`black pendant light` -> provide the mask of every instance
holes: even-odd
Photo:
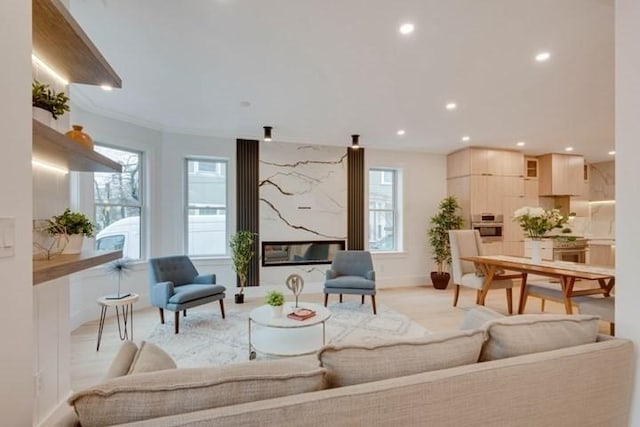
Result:
[[[359,143],[359,139],[360,135],[356,134],[353,134],[352,136],[351,134],[352,142],[351,148],[354,149],[358,149],[360,148]]]
[[[270,126],[264,126],[264,138],[263,138],[265,142],[268,142],[272,141],[272,127]]]

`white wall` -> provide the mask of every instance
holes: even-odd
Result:
[[[635,342],[637,359],[631,425],[640,425],[640,376],[638,372],[640,365],[640,354],[637,347],[640,342],[640,320],[637,313],[640,294],[637,266],[638,262],[637,247],[640,240],[640,222],[637,217],[640,210],[640,200],[637,187],[640,180],[640,169],[637,164],[640,154],[640,122],[637,118],[640,114],[640,25],[640,3],[636,0],[616,0],[616,106],[616,225],[616,331],[618,336],[628,338]]]
[[[3,278],[2,287],[6,302],[0,312],[0,324],[4,325],[2,337],[3,343],[0,353],[0,411],[3,426],[27,426],[32,424],[34,391],[32,373],[34,360],[33,349],[33,299],[31,249],[32,188],[31,173],[31,109],[29,91],[31,80],[31,2],[20,0],[3,0],[0,4],[0,48],[3,66],[0,91],[3,95],[3,101],[0,105],[0,133],[2,137],[2,155],[0,159],[0,217],[15,217],[15,256],[0,259],[0,274]]]
[[[430,217],[436,213],[439,203],[446,195],[446,156],[414,152],[378,150],[367,149],[365,155],[365,169],[380,167],[395,168],[402,171],[402,251],[398,253],[381,253],[373,255],[376,272],[377,285],[383,287],[403,286],[421,284],[430,284],[429,273],[434,270],[435,266],[432,260],[433,255],[428,242],[427,233]]]

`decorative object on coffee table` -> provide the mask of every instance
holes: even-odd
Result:
[[[49,219],[49,225],[46,231],[51,235],[60,234],[60,230],[63,229],[67,242],[62,254],[77,254],[81,252],[84,236],[89,237],[93,237],[94,233],[94,226],[86,215],[80,212],[72,212],[68,207],[61,215],[55,216]]]
[[[79,144],[87,148],[87,149],[94,150],[94,144],[92,138],[88,134],[83,131],[83,126],[77,125],[72,125],[72,130],[65,133],[65,135]]]
[[[301,294],[304,287],[304,279],[300,275],[296,274],[290,274],[287,278],[285,283],[288,289],[292,291],[295,297],[295,307],[298,308],[298,303],[299,295]]]
[[[244,288],[246,285],[247,278],[250,262],[254,255],[253,246],[254,240],[257,235],[251,231],[245,230],[240,230],[230,238],[230,246],[232,253],[233,270],[237,273],[240,284],[240,291],[235,294],[235,303],[244,303]]]
[[[443,199],[440,203],[438,213],[430,218],[431,227],[428,232],[430,244],[433,250],[433,258],[437,265],[437,271],[430,274],[434,288],[439,289],[446,289],[450,279],[450,273],[446,269],[451,265],[451,250],[448,231],[461,229],[464,222],[463,218],[459,213],[460,207],[455,197],[451,196]]]
[[[106,265],[106,269],[107,273],[117,276],[117,282],[118,284],[116,293],[105,297],[107,299],[113,299],[111,300],[122,299],[132,294],[129,293],[121,293],[121,281],[123,274],[125,276],[131,272],[132,263],[130,258],[122,258],[111,262]]]
[[[284,295],[278,291],[273,290],[268,292],[265,298],[265,303],[272,307],[273,318],[283,317],[283,313]]]

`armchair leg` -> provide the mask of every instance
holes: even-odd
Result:
[[[616,323],[612,322],[610,324],[610,334],[611,336],[615,336],[615,324]]]
[[[341,294],[339,294],[339,302],[342,303],[343,301],[343,295]]]
[[[164,324],[165,323],[164,316],[164,310],[161,308],[159,308],[159,312],[160,316],[161,324]]]
[[[375,295],[371,295],[372,301],[373,312],[375,316],[377,314],[375,298]]]
[[[455,289],[454,296],[453,306],[456,307],[458,302],[459,294],[460,290],[460,286],[459,285],[455,285]]]
[[[324,295],[324,306],[327,307],[328,301],[328,295],[326,292]]]
[[[223,319],[225,319],[225,314],[223,298],[219,300],[221,313]]]
[[[509,315],[513,314],[513,299],[512,294],[513,296],[512,289],[513,288],[507,288],[506,291],[507,300],[508,310]]]
[[[544,312],[545,310],[545,305],[546,301],[545,299],[541,299],[541,311]]]
[[[365,296],[363,295],[361,295],[361,304],[364,304],[364,300]]]
[[[184,310],[183,313],[183,317],[186,317],[187,315],[187,310]]]
[[[175,333],[176,334],[180,333],[179,332],[179,311],[175,311],[174,314]]]

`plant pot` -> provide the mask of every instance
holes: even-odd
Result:
[[[78,254],[81,252],[84,238],[83,234],[73,234],[71,235],[66,235],[67,240],[68,239],[67,243],[64,248],[62,254]]]
[[[441,273],[437,272],[431,272],[430,275],[432,283],[435,289],[443,290],[446,289],[450,280],[450,274],[446,272]]]
[[[240,304],[244,303],[244,294],[235,294],[235,302],[236,304]]]
[[[87,134],[83,130],[83,126],[77,125],[72,125],[73,129],[65,133],[66,136],[73,140],[77,143],[85,147],[90,150],[93,150],[94,144],[92,138]]]
[[[279,305],[281,306],[272,306],[271,305],[273,318],[280,318],[284,316],[283,311],[283,305]]]
[[[51,128],[56,128],[56,121],[53,117],[51,113],[47,110],[37,107],[32,107],[33,118],[43,124]]]

